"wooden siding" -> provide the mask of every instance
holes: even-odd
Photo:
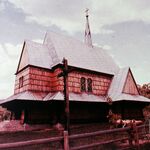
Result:
[[[61,71],[60,69],[56,69],[54,72],[48,71],[44,69],[37,68],[31,67],[29,67],[27,68],[16,75],[15,86],[15,94],[25,91],[30,90],[30,91],[45,92],[50,92],[63,90],[63,86],[61,85],[60,85],[59,81],[63,79],[58,79],[57,76]],[[20,89],[19,86],[19,78],[22,77],[23,75],[23,85]]]
[[[48,93],[49,92],[63,91],[63,77],[57,78],[57,76],[61,71],[60,67],[56,69],[52,72],[45,69],[43,69],[32,67],[28,67],[16,75],[15,88],[15,94],[25,91],[29,90],[31,91],[44,92]],[[98,75],[89,73],[85,73],[80,71],[76,71],[69,73],[68,79],[69,91],[70,92],[81,93],[81,88],[80,81],[81,77],[84,77],[86,80],[86,87],[87,85],[87,80],[88,78],[92,79],[92,92],[90,92],[90,94],[101,95],[106,95],[111,82],[111,77],[106,76],[102,75]],[[19,78],[22,77],[23,75],[23,86],[19,88]]]
[[[129,71],[127,76],[125,84],[123,89],[123,93],[131,94],[135,95],[139,95],[136,84],[134,80],[130,71]]]
[[[14,94],[15,94],[25,91],[29,89],[29,74],[30,76],[29,72],[29,68],[27,68],[25,69],[18,74],[16,75],[15,84]],[[19,80],[22,76],[23,78],[23,86],[19,88]]]
[[[69,74],[69,80],[68,78],[69,84],[68,82],[69,87],[69,91],[72,92],[81,93],[81,88],[80,81],[81,77],[84,77],[86,80],[86,92],[87,90],[87,80],[88,78],[92,79],[92,92],[90,93],[97,95],[106,95],[111,82],[111,78],[103,75],[99,75],[87,73],[81,72],[75,71],[77,72],[73,72]]]

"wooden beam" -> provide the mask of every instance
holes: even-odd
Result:
[[[59,73],[57,77],[60,78],[58,77],[63,77],[64,83],[64,92],[63,90],[64,96],[64,101],[65,105],[64,103],[65,107],[64,105],[65,109],[64,107],[65,117],[65,131],[68,131],[68,133],[70,129],[69,125],[70,127],[70,116],[69,101],[69,97],[68,82],[68,73],[72,72],[74,69],[69,70],[68,67],[68,63],[67,59],[64,58],[63,61],[62,71],[63,72]]]
[[[124,127],[126,128],[121,128],[113,129],[105,130],[93,132],[85,133],[73,135],[71,135],[70,134],[69,139],[73,140],[71,139],[85,138],[93,136],[96,136],[104,134],[108,134],[117,132],[121,132],[125,131],[125,132],[130,130],[132,128],[128,127]]]
[[[0,144],[0,149],[1,149],[4,148],[2,149],[10,148],[14,148],[26,146],[40,144],[49,143],[50,142],[59,141],[63,140],[63,136],[60,137],[48,138],[43,139],[39,139],[27,141],[16,142],[12,143],[6,143]]]
[[[78,150],[90,148],[96,147],[101,145],[108,144],[120,141],[124,140],[128,140],[128,138],[118,138],[120,139],[111,140],[100,142],[89,144],[76,147],[71,148],[70,150]]]
[[[65,130],[69,132],[70,128],[70,116],[69,101],[69,97],[68,82],[68,63],[67,59],[64,58],[63,60],[64,70],[63,75],[64,73],[64,93],[65,107]]]
[[[69,142],[68,131],[64,131],[64,150],[69,150]]]

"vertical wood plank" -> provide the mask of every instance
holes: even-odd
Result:
[[[69,150],[69,142],[68,131],[64,131],[64,150]]]

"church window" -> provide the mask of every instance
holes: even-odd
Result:
[[[84,77],[82,77],[80,81],[81,85],[81,92],[87,91],[86,90],[86,81]]]
[[[19,78],[19,88],[23,87],[23,76]]]
[[[87,88],[88,92],[92,92],[92,80],[93,79],[89,78],[87,80]]]

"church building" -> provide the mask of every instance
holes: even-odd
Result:
[[[44,39],[43,44],[42,44],[28,40],[24,41],[22,51],[18,65],[15,83],[14,94],[6,99],[0,102],[2,106],[6,107],[14,113],[16,119],[20,119],[23,112],[25,116],[25,122],[32,123],[52,123],[63,122],[64,118],[64,93],[63,95],[64,86],[63,77],[57,77],[62,71],[63,62],[62,64],[63,57],[68,60],[68,68],[72,70],[68,75],[68,84],[70,108],[70,119],[71,123],[82,122],[100,122],[107,121],[106,117],[110,108],[114,111],[112,112],[121,113],[123,118],[133,118],[137,119],[142,117],[142,109],[149,104],[150,100],[140,95],[134,77],[130,68],[120,68],[111,57],[104,49],[97,47],[92,44],[91,32],[90,30],[88,14],[86,12],[86,20],[85,37],[84,42],[79,41],[70,37],[51,32],[47,32]]]

